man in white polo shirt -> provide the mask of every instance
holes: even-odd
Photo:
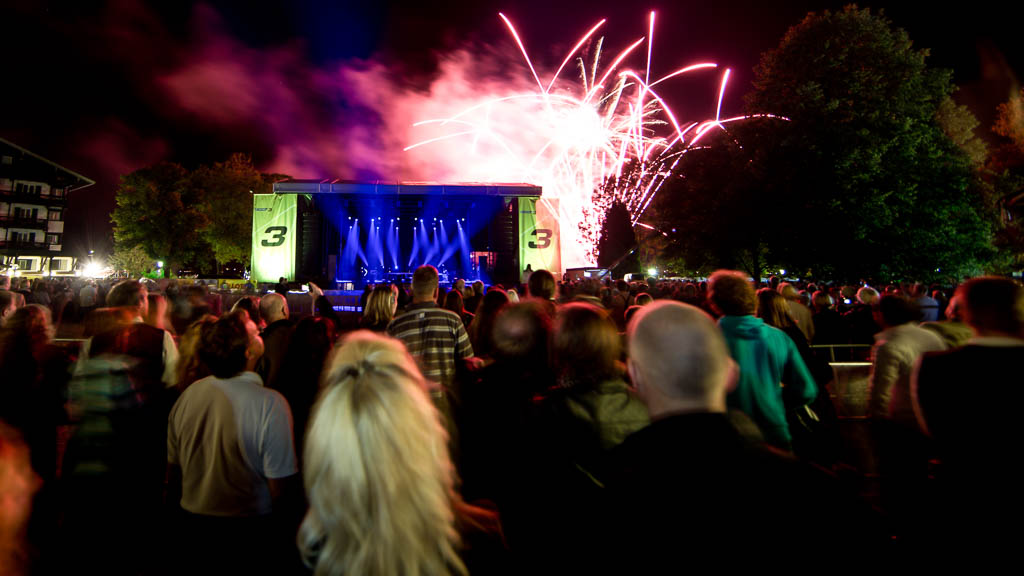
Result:
[[[274,556],[272,535],[280,525],[269,519],[290,481],[297,473],[291,414],[287,402],[280,393],[264,387],[261,379],[253,370],[264,349],[255,324],[246,315],[237,312],[226,315],[203,331],[200,355],[214,375],[193,383],[181,395],[170,414],[168,430],[168,455],[169,477],[172,488],[181,485],[180,506],[186,514],[187,531],[197,541],[191,550],[201,559],[209,551],[236,570],[249,563],[265,569]]]

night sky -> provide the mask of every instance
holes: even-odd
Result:
[[[539,70],[551,74],[575,40],[601,18],[610,19],[603,29],[607,49],[620,48],[647,34],[647,11],[658,10],[653,68],[664,73],[678,66],[709,59],[733,70],[724,110],[738,114],[760,53],[776,46],[788,27],[799,22],[808,11],[839,8],[845,3],[821,1],[763,2],[720,0],[713,2],[669,2],[543,1],[438,3],[430,2],[144,2],[136,0],[7,1],[0,8],[4,82],[0,120],[0,136],[97,181],[96,185],[71,195],[65,249],[78,254],[109,249],[109,216],[119,175],[164,159],[190,167],[222,160],[234,152],[250,153],[258,167],[302,178],[408,179],[430,177],[384,160],[407,142],[395,122],[405,125],[405,116],[381,120],[391,107],[408,107],[439,74],[439,62],[460,51],[487,61],[497,76],[513,75],[532,80],[497,13],[504,12],[516,25]],[[888,17],[909,33],[916,46],[931,50],[930,65],[954,69],[959,101],[970,106],[985,127],[991,124],[995,107],[1018,88],[1024,61],[1015,18],[994,2],[964,2],[958,11],[937,11],[933,2],[862,2],[860,6],[884,7]],[[716,82],[683,86],[666,94],[675,109],[704,109],[714,102]],[[371,91],[351,78],[382,79]]]

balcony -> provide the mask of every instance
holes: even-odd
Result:
[[[39,242],[24,240],[0,240],[0,249],[10,250],[14,249],[23,250],[46,250],[50,245],[46,242]]]
[[[46,229],[48,226],[48,219],[28,216],[6,215],[0,215],[0,226],[11,228]]]
[[[0,189],[0,197],[8,201],[19,201],[38,204],[62,204],[66,202],[66,194],[61,190],[51,189],[49,194],[36,193],[23,190],[18,192],[14,189]]]

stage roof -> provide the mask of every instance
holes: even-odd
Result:
[[[448,183],[426,182],[361,182],[341,180],[299,180],[291,179],[274,183],[273,192],[279,194],[332,194],[355,195],[457,195],[523,197],[541,197],[542,187],[523,183]]]

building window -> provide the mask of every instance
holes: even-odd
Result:
[[[63,258],[54,258],[50,260],[50,265],[49,267],[51,271],[60,272],[66,272],[71,270],[71,263],[69,259]]]
[[[34,260],[30,259],[18,259],[17,262],[18,268],[22,270],[34,270]]]
[[[59,244],[60,242],[60,236],[57,234],[47,234],[46,236],[46,240],[47,244]]]
[[[62,210],[53,210],[51,209],[48,213],[48,219],[51,221],[62,221]]]

